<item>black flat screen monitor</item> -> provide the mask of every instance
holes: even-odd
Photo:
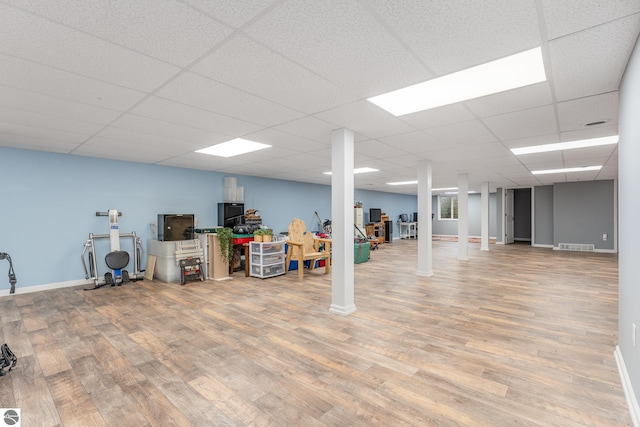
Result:
[[[381,222],[381,218],[382,212],[380,208],[370,208],[369,213],[369,222],[373,223],[377,223]]]

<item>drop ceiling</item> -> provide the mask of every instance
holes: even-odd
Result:
[[[615,145],[516,157],[509,148],[613,135],[618,133],[618,86],[640,30],[640,3],[636,0],[530,0],[444,1],[330,0],[142,1],[0,0],[0,146],[214,171],[229,175],[248,175],[330,185],[331,177],[322,173],[331,169],[331,130],[347,126],[355,132],[355,167],[373,167],[380,172],[355,175],[356,188],[416,195],[416,186],[388,186],[386,182],[415,180],[420,159],[433,161],[433,187],[455,187],[458,173],[468,173],[471,190],[479,190],[482,182],[490,182],[491,189],[617,178],[617,149]],[[537,47],[542,45],[547,82],[396,118],[369,102],[366,98]],[[273,148],[233,158],[216,158],[193,151],[237,137],[270,144]],[[531,170],[594,165],[604,165],[600,171],[532,176]]]

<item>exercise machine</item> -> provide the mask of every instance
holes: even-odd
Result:
[[[6,259],[9,263],[9,270],[8,274],[10,285],[10,294],[14,294],[15,292],[15,286],[17,282],[11,258],[8,253],[0,252],[0,260],[2,260]]]
[[[84,243],[81,257],[85,273],[85,279],[91,279],[94,283],[94,287],[84,289],[90,290],[99,288],[103,286],[118,286],[129,281],[142,280],[144,276],[140,268],[141,262],[144,252],[141,239],[137,236],[135,232],[121,234],[119,231],[118,218],[123,213],[116,210],[110,210],[107,212],[96,212],[96,216],[109,216],[109,234],[89,234],[89,239]],[[104,282],[98,272],[96,249],[96,240],[101,239],[109,239],[110,247],[110,252],[105,255],[105,262],[107,266],[111,271],[104,274]],[[128,238],[132,239],[133,249],[135,253],[133,257],[133,272],[131,273],[124,269],[129,263],[131,258],[129,253],[120,249],[120,238]],[[85,257],[88,262],[85,262]]]

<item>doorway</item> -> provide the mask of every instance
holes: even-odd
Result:
[[[505,244],[509,244],[518,243],[532,245],[532,188],[521,188],[519,189],[506,189],[504,202],[505,234]]]

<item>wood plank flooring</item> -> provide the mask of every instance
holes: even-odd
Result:
[[[298,279],[295,271],[272,279],[245,278],[240,271],[227,281],[188,282],[185,286],[145,280],[119,287],[85,291],[80,287],[0,297],[0,341],[8,343],[19,359],[17,368],[0,380],[0,407],[21,407],[24,426],[565,426],[631,426],[630,419],[613,354],[617,339],[617,255],[553,251],[524,245],[492,246],[490,252],[479,251],[479,244],[470,244],[470,261],[457,261],[457,242],[434,241],[434,277],[417,277],[417,241],[401,240],[372,251],[370,262],[355,265],[357,312],[345,317],[329,313],[332,284],[321,268]]]

